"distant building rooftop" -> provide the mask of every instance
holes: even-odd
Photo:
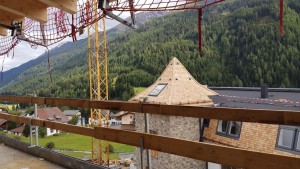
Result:
[[[80,114],[79,110],[66,110],[62,112],[67,116],[74,116],[79,112]]]
[[[65,123],[69,120],[68,119],[64,113],[57,107],[48,107],[50,108],[39,109],[37,110],[38,116],[40,119],[52,121]]]
[[[214,103],[217,104],[221,107],[241,108],[258,109],[284,110],[291,110],[300,111],[300,89],[296,89],[294,88],[290,89],[286,88],[268,88],[268,98],[261,98],[261,88],[246,88],[224,87],[225,88],[219,87],[212,87],[209,88],[220,94],[217,96],[210,96]]]
[[[4,119],[0,119],[0,126],[7,122],[8,121]]]

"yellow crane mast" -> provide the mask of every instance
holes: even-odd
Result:
[[[108,100],[108,63],[106,49],[106,36],[105,17],[99,20],[97,20],[99,17],[98,9],[97,0],[93,0],[93,9],[92,20],[95,20],[95,22],[88,26],[88,61],[89,65],[90,87],[90,100]],[[92,161],[102,164],[106,164],[109,165],[109,141],[99,140],[92,138],[92,153],[91,157]],[[90,115],[91,121],[91,127],[100,126],[108,126],[109,122],[109,110],[91,109]]]

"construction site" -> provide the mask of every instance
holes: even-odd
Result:
[[[265,84],[255,87],[213,87],[207,85],[194,76],[205,72],[189,72],[180,56],[171,56],[161,74],[152,77],[154,81],[125,101],[111,99],[109,82],[116,83],[117,79],[109,80],[109,71],[110,65],[108,51],[115,48],[108,48],[107,20],[116,21],[130,29],[137,29],[136,15],[142,12],[155,12],[160,11],[173,12],[191,10],[197,10],[197,27],[192,29],[197,30],[196,40],[199,59],[205,53],[203,45],[203,9],[208,8],[212,9],[227,0],[157,0],[153,1],[113,0],[108,1],[100,0],[2,0],[0,4],[0,55],[4,56],[14,52],[15,48],[23,43],[27,43],[32,47],[43,47],[47,48],[49,84],[53,80],[49,49],[68,38],[75,43],[80,41],[80,36],[87,36],[87,71],[80,74],[88,74],[87,99],[80,98],[58,97],[52,92],[50,97],[34,92],[27,95],[0,95],[0,103],[6,105],[4,110],[0,105],[0,162],[1,168],[10,169],[19,168],[23,169],[56,168],[92,169],[96,168],[133,169],[278,169],[300,169],[300,88],[269,87]],[[284,0],[278,0],[278,30],[280,38],[285,36],[283,19],[285,6]],[[19,108],[23,103],[29,106],[23,114],[9,113],[7,104]],[[55,143],[46,138],[58,138]],[[88,110],[88,118],[83,110]],[[130,16],[125,20],[123,15]],[[12,122],[17,125],[12,128]]]

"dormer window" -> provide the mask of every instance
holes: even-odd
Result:
[[[55,119],[53,117],[49,117],[47,118],[49,121],[53,121]]]
[[[57,119],[61,119],[61,116],[57,115],[55,115],[56,120]]]
[[[281,150],[291,152],[300,153],[300,136],[299,138],[300,131],[300,127],[282,125],[279,128],[277,139],[276,147]]]
[[[232,121],[219,120],[218,123],[217,130],[217,134],[220,135],[228,137],[239,138],[240,136],[241,129],[242,125],[242,122]]]

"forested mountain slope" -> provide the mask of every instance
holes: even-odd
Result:
[[[127,99],[134,94],[132,86],[149,86],[153,81],[163,70],[172,57],[177,57],[200,83],[212,86],[259,86],[264,83],[272,87],[300,87],[300,22],[300,1],[294,0],[285,1],[285,9],[284,24],[285,36],[280,38],[278,25],[279,15],[278,0],[235,0],[216,5],[212,8],[205,8],[203,30],[203,53],[199,57],[198,48],[197,11],[188,11],[171,13],[147,23],[134,30],[111,35],[108,42],[110,98],[116,98]],[[41,96],[70,97],[88,98],[87,48],[84,42],[78,48],[66,51],[52,57],[52,84],[50,81],[46,62],[33,67],[25,72],[11,85],[2,89],[2,93],[23,95],[30,93],[34,90]]]

